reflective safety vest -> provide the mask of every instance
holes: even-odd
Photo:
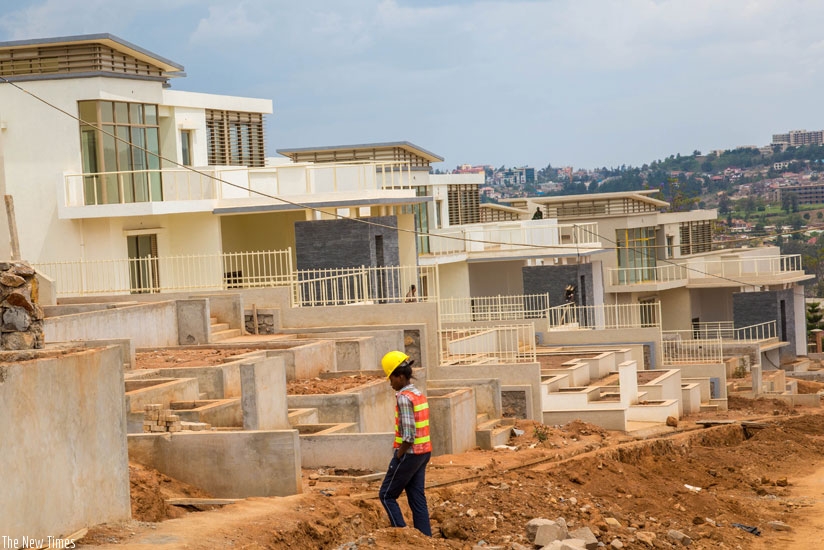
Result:
[[[415,436],[412,448],[413,454],[420,454],[427,453],[432,451],[429,429],[429,406],[426,398],[421,392],[406,390],[399,393],[409,398],[413,406],[413,410],[415,425]],[[399,408],[396,401],[395,414],[395,437],[394,448],[399,448],[403,441],[400,431],[399,412]]]

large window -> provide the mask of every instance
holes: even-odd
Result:
[[[129,202],[162,201],[162,192],[159,155],[160,151],[157,105],[149,104],[104,101],[78,101],[79,116],[82,121],[80,127],[80,137],[84,177],[84,188],[85,204],[108,204]]]
[[[258,113],[206,110],[208,159],[209,165],[226,165],[256,167],[263,167],[265,160],[263,125],[263,115]]]
[[[635,282],[652,281],[656,280],[655,227],[643,227],[641,228],[620,229],[616,231],[616,237],[618,260],[618,268],[624,268],[619,271],[619,280],[622,284]]]

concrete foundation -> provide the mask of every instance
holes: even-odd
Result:
[[[283,430],[289,428],[287,401],[282,397],[286,395],[286,375],[283,360],[279,358],[269,358],[256,363],[244,363],[240,365],[241,393],[241,405],[243,416],[243,430]]]
[[[203,489],[218,498],[234,498],[286,496],[302,492],[301,475],[301,454],[297,430],[272,431],[204,432],[153,434],[136,434],[128,436],[129,459],[157,470],[169,476]]]
[[[430,416],[430,433],[433,457],[444,454],[457,454],[465,452],[475,447],[476,443],[475,434],[476,413],[474,391],[470,388],[454,390],[438,390],[430,389],[428,397]]]

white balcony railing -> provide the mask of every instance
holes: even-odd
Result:
[[[550,308],[548,312],[548,330],[556,331],[586,329],[594,330],[617,329],[628,329],[660,327],[661,311],[660,302],[651,302],[647,303],[619,304],[601,304],[589,306],[580,306],[573,304],[566,304]]]
[[[727,278],[734,279],[738,277],[754,277],[765,276],[772,277],[784,274],[804,273],[801,254],[791,255],[742,257],[733,259],[713,260],[701,258],[691,258],[686,264],[688,268],[687,273],[690,280]]]
[[[291,249],[271,251],[113,259],[60,261],[36,263],[34,267],[55,281],[58,297],[91,295],[109,295],[143,293],[218,290],[237,288],[287,286],[291,284],[293,271]]]
[[[678,281],[689,282],[699,282],[711,279],[721,281],[736,282],[736,279],[756,277],[774,277],[784,275],[800,275],[804,273],[801,255],[742,257],[723,259],[691,258],[687,260],[650,267],[616,268],[609,268],[609,279],[612,285],[627,285],[643,283],[662,283]]]
[[[293,284],[293,305],[297,307],[387,303],[423,302],[437,299],[437,285],[435,268],[431,266],[391,266],[389,267],[369,267],[302,270],[295,272]],[[412,298],[406,297],[412,285],[416,285],[416,296]]]
[[[723,359],[723,346],[721,338],[693,338],[692,331],[662,331],[662,365],[695,364],[706,364],[721,363]]]
[[[530,324],[487,327],[476,327],[447,329],[439,331],[440,365],[462,365],[488,363],[520,363],[536,361],[536,349],[534,325]]]
[[[538,319],[546,318],[549,301],[548,293],[543,294],[495,296],[456,298],[440,298],[438,302],[441,323],[455,323],[479,321],[492,321]]]
[[[749,342],[768,340],[777,338],[777,325],[775,320],[766,322],[745,327],[735,328],[733,321],[711,322],[703,322],[694,324],[692,332],[694,338],[720,338],[724,340],[751,341]]]
[[[552,220],[538,221],[527,220],[519,222],[504,222],[489,224],[475,224],[430,231],[428,235],[419,236],[419,250],[435,256],[460,253],[515,251],[529,251],[539,255],[543,253],[542,249],[555,247],[602,248],[598,232],[598,224],[594,222],[578,224],[558,224]]]
[[[658,266],[640,267],[614,268],[609,268],[609,278],[612,285],[622,285],[652,283],[661,283],[683,281],[687,281],[687,270],[683,265],[677,264],[667,264]]]
[[[387,162],[336,163],[314,165],[300,164],[255,168],[239,167],[210,167],[191,169],[181,168],[76,174],[66,174],[64,184],[65,202],[68,207],[162,201],[212,200],[234,198],[258,198],[267,196],[287,196],[408,189],[412,187],[411,167],[408,162],[393,161]]]

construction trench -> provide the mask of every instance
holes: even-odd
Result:
[[[71,341],[7,357],[0,390],[16,414],[6,419],[23,441],[9,456],[12,463],[28,464],[8,488],[18,505],[5,507],[1,516],[11,525],[66,535],[85,529],[82,545],[214,548],[203,536],[208,532],[236,547],[502,547],[534,546],[526,525],[532,519],[563,520],[570,533],[586,528],[598,542],[615,547],[679,547],[687,537],[695,548],[751,548],[770,540],[786,545],[803,533],[802,519],[820,503],[794,496],[798,482],[819,464],[821,419],[815,382],[793,394],[749,401],[732,394],[757,384],[743,380],[727,384],[723,407],[711,402],[710,380],[697,375],[686,380],[677,369],[638,370],[645,354],[641,346],[604,346],[588,349],[542,348],[537,363],[438,363],[425,335],[432,332],[425,322],[344,330],[341,326],[282,328],[272,335],[241,335],[240,301],[227,295],[160,302],[73,305],[45,313],[46,341]],[[412,530],[391,530],[375,495],[392,443],[393,394],[377,365],[379,357],[388,349],[407,349],[419,359],[418,384],[427,389],[432,410],[434,454],[428,470],[428,495],[435,537],[425,540]],[[40,499],[33,487],[60,486],[62,478],[75,480],[62,486],[63,498],[78,504],[72,509],[52,507],[35,517],[25,512]],[[782,370],[760,377],[758,385],[789,385]],[[53,452],[30,467],[32,455],[42,456],[42,448],[71,450],[73,462]],[[149,322],[156,330],[142,330],[140,341],[117,336]],[[62,398],[33,407],[38,395],[53,395],[58,387]],[[419,307],[425,320],[429,304],[402,305],[405,314]],[[564,419],[564,406],[589,408]],[[704,372],[723,372],[735,366],[730,361]],[[102,329],[94,341],[87,338],[90,325]],[[697,421],[737,423],[701,428]],[[760,537],[735,525],[760,527]],[[758,421],[744,429],[739,421]],[[662,422],[674,415],[674,427]],[[661,421],[644,421],[652,413]]]

